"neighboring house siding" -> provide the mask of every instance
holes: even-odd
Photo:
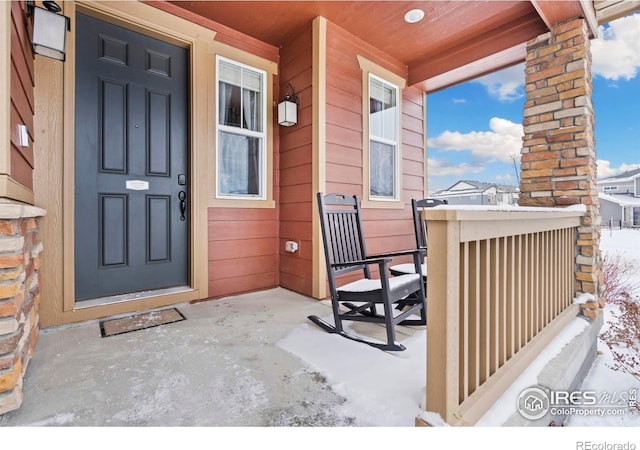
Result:
[[[313,261],[312,242],[313,195],[312,188],[312,99],[313,95],[312,80],[312,56],[313,50],[312,31],[309,27],[303,33],[292,39],[281,49],[280,82],[280,92],[278,103],[287,92],[287,83],[291,83],[299,99],[298,123],[291,127],[279,127],[280,141],[279,205],[280,205],[279,245],[280,265],[279,270],[280,286],[307,295],[312,295],[312,265]],[[298,243],[299,248],[296,253],[285,252],[285,245],[288,240]]]
[[[10,120],[11,140],[10,159],[11,163],[10,174],[13,179],[29,189],[33,189],[33,176],[34,158],[33,154],[34,106],[34,62],[24,10],[24,1],[12,1],[11,6],[11,72],[10,79],[11,93]],[[26,125],[29,133],[29,147],[23,147],[19,146],[19,135],[18,128],[20,124]]]
[[[327,107],[326,192],[342,192],[363,197],[363,105],[362,96],[363,88],[362,71],[358,62],[359,55],[399,75],[406,77],[406,66],[333,24],[329,23],[327,29]],[[424,190],[424,141],[423,96],[417,89],[407,87],[402,94],[402,183],[402,199],[405,205],[404,209],[363,208],[363,223],[367,249],[371,253],[411,248],[415,246],[411,219],[410,198],[422,198]]]
[[[609,181],[611,182],[602,183],[598,190],[601,192],[619,194],[632,193],[633,195],[634,189],[634,185],[633,181],[623,182]],[[616,187],[617,189],[610,191],[610,187]]]
[[[602,198],[599,199],[600,207],[600,213],[602,220],[604,224],[608,223],[611,218],[615,221],[619,221],[622,220],[622,215],[623,207],[620,205]]]
[[[477,205],[488,204],[488,199],[483,197],[479,194],[471,196],[453,196],[445,197],[450,205]]]

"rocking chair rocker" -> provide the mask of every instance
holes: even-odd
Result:
[[[317,196],[334,321],[334,326],[316,316],[307,316],[311,321],[329,333],[336,333],[346,338],[388,351],[402,351],[406,348],[396,341],[395,325],[426,325],[426,306],[424,284],[422,280],[421,263],[425,253],[424,249],[418,249],[374,255],[368,255],[365,248],[358,197],[341,194],[332,194],[324,195],[318,192]],[[355,321],[381,323],[385,325],[387,342],[383,343],[372,341],[347,332],[343,326],[343,321]],[[413,255],[415,273],[391,277],[389,270],[389,265],[395,256]],[[337,276],[352,272],[362,272],[361,278],[338,287]],[[379,279],[372,279],[370,265],[379,268]],[[384,313],[380,314],[376,309],[376,305],[382,305]],[[402,304],[405,308],[402,312],[393,307]],[[420,318],[407,318],[418,313]]]

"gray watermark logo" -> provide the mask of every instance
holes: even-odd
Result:
[[[521,416],[529,420],[539,420],[548,413],[552,416],[620,416],[627,415],[633,419],[637,418],[640,409],[637,402],[637,388],[632,388],[625,391],[616,392],[585,390],[568,391],[564,390],[552,390],[542,386],[533,386],[523,390],[517,398],[517,409]]]
[[[531,420],[536,420],[545,416],[549,410],[550,406],[550,399],[547,393],[542,389],[538,387],[531,387],[522,391],[517,400],[517,408],[520,414],[525,418]]]

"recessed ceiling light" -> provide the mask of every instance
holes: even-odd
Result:
[[[405,14],[404,19],[407,23],[414,23],[418,22],[424,18],[424,11],[420,9],[412,9]]]

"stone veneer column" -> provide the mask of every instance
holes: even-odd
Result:
[[[600,221],[596,177],[596,163],[594,129],[594,114],[592,102],[591,54],[588,28],[585,19],[575,19],[554,27],[551,31],[528,42],[527,46],[525,90],[527,95],[524,110],[524,132],[521,162],[520,206],[545,206],[558,207],[577,204],[585,204],[587,211],[581,222],[577,244],[575,287],[577,293],[592,293],[602,307],[604,300],[600,295],[603,289],[601,262],[599,249],[600,233]]]
[[[0,415],[20,407],[22,403],[22,380],[37,338],[39,323],[38,313],[40,297],[39,271],[40,267],[40,254],[43,248],[38,231],[38,218],[45,214],[44,210],[32,206],[9,203],[0,203]]]

